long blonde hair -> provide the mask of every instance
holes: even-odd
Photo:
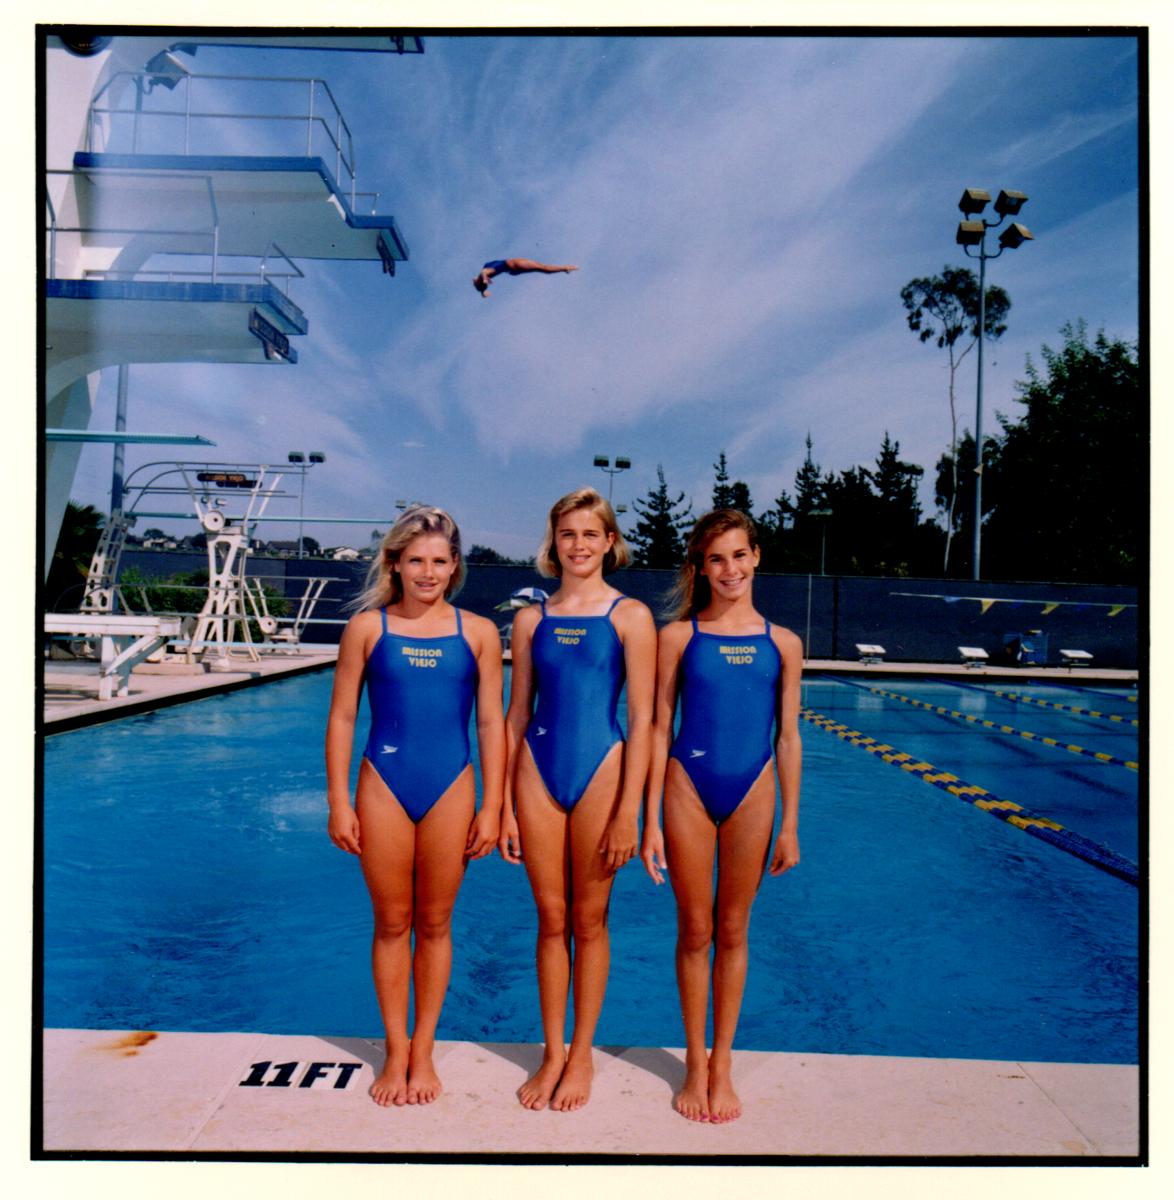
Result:
[[[605,574],[627,565],[630,560],[630,551],[619,528],[612,506],[594,488],[587,487],[576,490],[560,498],[550,509],[543,539],[535,559],[537,572],[547,578],[561,577],[562,569],[554,545],[559,520],[568,513],[582,509],[589,510],[600,519],[606,533],[614,534],[614,539],[604,558],[603,570]]]
[[[711,601],[711,587],[701,570],[709,543],[722,534],[737,529],[746,533],[751,550],[757,549],[759,544],[757,531],[753,521],[743,512],[732,509],[718,509],[699,518],[687,540],[685,560],[678,571],[676,580],[667,598],[665,614],[671,620],[682,620],[704,610]]]
[[[402,514],[384,537],[366,578],[363,590],[349,606],[357,611],[378,609],[397,602],[404,596],[400,575],[394,568],[406,547],[417,537],[431,535],[446,537],[457,565],[445,591],[445,598],[449,599],[458,592],[464,581],[465,567],[462,555],[459,529],[451,516],[440,508],[414,504]]]

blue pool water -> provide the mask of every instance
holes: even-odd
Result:
[[[369,973],[370,909],[356,860],[336,850],[326,838],[321,740],[332,678],[324,672],[46,739],[44,780],[44,1001],[47,1026],[378,1035],[381,1028]],[[744,1049],[1095,1062],[1137,1062],[1138,890],[806,723],[800,865],[785,878],[765,880],[752,917],[750,975],[736,1044]],[[832,678],[805,682],[805,705],[1050,818],[1137,861],[1137,773],[925,712]],[[534,909],[524,873],[495,857],[471,864],[455,914],[456,963],[439,1035],[453,1040],[540,1041],[533,961]],[[674,908],[669,887],[656,888],[636,863],[619,873],[611,909],[613,966],[598,1044],[683,1045],[673,970]],[[871,678],[868,684],[1136,760],[1134,728],[1002,700],[988,687]],[[1111,695],[1041,687],[1005,689],[1135,718],[1137,706]],[[361,719],[355,761],[367,732]]]

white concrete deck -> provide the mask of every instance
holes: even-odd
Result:
[[[373,1039],[273,1035],[121,1032],[54,1029],[44,1032],[44,1151],[245,1152],[407,1155],[411,1154],[550,1155],[556,1160],[578,1155],[756,1156],[1125,1158],[1139,1153],[1139,1079],[1135,1066],[949,1060],[736,1051],[734,1076],[745,1108],[742,1119],[718,1127],[688,1122],[671,1109],[672,1094],[683,1078],[683,1050],[652,1048],[597,1048],[593,1100],[578,1113],[528,1112],[513,1093],[542,1058],[537,1045],[446,1042],[438,1045],[437,1064],[446,1092],[431,1106],[380,1109],[366,1095],[383,1054]],[[256,1074],[257,1063],[293,1064],[289,1086],[269,1086],[276,1068]],[[325,1064],[308,1086],[299,1086],[312,1063]],[[267,1080],[260,1086],[242,1085],[251,1076]],[[349,1073],[338,1069],[342,1063],[360,1064]]]
[[[45,700],[44,707],[45,731],[50,733],[243,687],[270,679],[331,667],[337,656],[337,645],[303,645],[293,652],[262,656],[257,664],[236,659],[233,672],[206,671],[200,664],[142,664],[131,673],[128,696],[99,701],[99,664],[85,661],[47,660],[44,665]],[[1138,671],[1106,668],[1019,668],[997,667],[969,668],[960,663],[901,663],[863,664],[854,660],[806,660],[803,670],[813,673],[824,672],[852,675],[963,676],[968,680],[990,679],[1044,682],[1137,685]]]

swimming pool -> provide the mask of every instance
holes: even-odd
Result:
[[[44,1020],[49,1027],[138,1028],[379,1036],[380,1025],[369,973],[370,908],[356,861],[326,839],[321,739],[332,678],[323,672],[48,738],[44,758]],[[753,914],[751,966],[737,1047],[794,1051],[1098,1062],[1137,1062],[1138,889],[806,723],[801,865],[784,879],[765,881]],[[814,677],[805,683],[806,706],[1137,858],[1137,775],[1132,771],[934,714],[838,679]],[[454,916],[456,963],[439,1035],[453,1040],[540,1041],[533,959],[534,909],[524,873],[494,857],[471,865]],[[655,888],[637,863],[619,872],[612,904],[612,975],[596,1041],[603,1045],[683,1045],[673,968],[674,908],[669,887]],[[960,711],[992,713],[1027,732],[1061,731],[1070,740],[1137,759],[1134,727],[1004,700],[990,686],[872,678],[866,684]],[[1111,696],[1037,687],[1029,694],[1136,718],[1137,706]],[[364,715],[356,732],[356,763],[366,732]]]

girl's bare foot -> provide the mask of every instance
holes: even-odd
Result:
[[[565,1052],[552,1052],[548,1050],[545,1054],[542,1065],[518,1090],[517,1095],[522,1106],[535,1111],[545,1108],[550,1100],[562,1074],[566,1059]]]
[[[589,1101],[593,1074],[593,1064],[590,1049],[583,1055],[578,1055],[573,1051],[568,1059],[551,1101],[551,1109],[557,1111],[574,1111],[584,1106]]]
[[[409,1060],[407,1090],[407,1104],[428,1104],[437,1099],[442,1091],[442,1085],[433,1065],[431,1048],[419,1048],[414,1041],[411,1047]]]
[[[673,1105],[677,1112],[691,1120],[704,1122],[709,1120],[708,1080],[708,1065],[703,1059],[699,1064],[686,1061],[686,1080],[674,1098]]]
[[[732,1086],[731,1067],[729,1060],[715,1061],[712,1057],[709,1064],[708,1083],[709,1118],[711,1122],[722,1123],[738,1119],[742,1114],[741,1103]]]
[[[408,1088],[407,1084],[408,1046],[393,1049],[389,1047],[383,1069],[369,1089],[369,1093],[376,1104],[381,1106],[402,1105],[407,1101]]]

